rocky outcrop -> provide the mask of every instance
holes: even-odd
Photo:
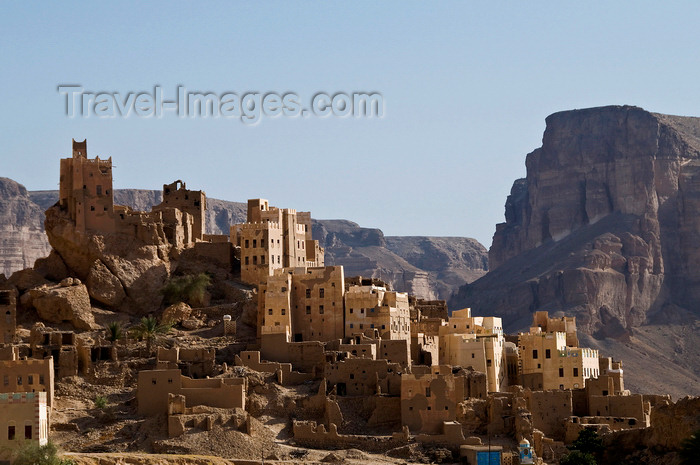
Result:
[[[117,307],[126,299],[126,294],[120,281],[106,266],[101,260],[96,260],[92,265],[87,276],[87,285],[89,292],[91,298],[110,307]]]
[[[178,302],[178,303],[168,306],[163,312],[161,319],[163,323],[175,325],[175,324],[179,324],[188,319],[189,319],[192,312],[192,308],[187,304],[183,302]]]
[[[36,259],[47,256],[50,251],[50,247],[46,241],[42,225],[43,211],[30,198],[25,187],[10,179],[0,177],[0,273],[10,276],[13,272],[33,266]]]
[[[57,285],[45,285],[31,289],[28,293],[29,298],[24,300],[23,304],[31,304],[37,311],[40,318],[45,321],[55,323],[70,322],[76,329],[89,330],[100,328],[95,322],[90,303],[90,299],[86,286],[72,278],[68,278]]]
[[[91,290],[91,297],[100,302],[134,313],[150,312],[159,307],[162,300],[161,290],[174,267],[170,255],[173,249],[161,228],[151,228],[152,235],[147,237],[116,233],[102,234],[82,234],[75,229],[73,223],[66,212],[55,206],[46,211],[45,228],[50,244],[66,265],[72,274],[96,287]]]
[[[700,228],[700,119],[653,114],[636,107],[606,107],[557,113],[548,117],[542,147],[527,155],[527,179],[516,181],[506,203],[506,222],[498,225],[489,254],[491,272],[480,280],[463,288],[453,300],[453,305],[468,305],[516,320],[522,326],[535,310],[562,311],[576,316],[580,330],[601,337],[628,337],[634,328],[672,308],[697,309],[700,302],[700,252],[696,245]]]

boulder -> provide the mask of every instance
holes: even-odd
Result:
[[[185,320],[181,322],[182,327],[188,330],[193,330],[201,328],[204,324],[205,323],[200,320],[192,318],[190,318]]]
[[[90,297],[99,302],[111,307],[116,307],[120,305],[127,296],[122,285],[118,278],[106,267],[102,261],[96,260],[91,267],[86,280],[87,287]]]
[[[24,292],[29,289],[51,283],[32,268],[27,268],[13,273],[6,283],[17,288],[20,292]]]
[[[67,267],[58,253],[53,249],[47,257],[37,259],[34,264],[34,270],[46,279],[53,281],[58,282],[68,277],[69,273]]]
[[[64,287],[59,285],[35,287],[29,291],[31,302],[41,319],[53,323],[69,322],[77,329],[88,330],[99,329],[99,325],[96,324],[92,312],[89,295],[85,285],[80,284]]]
[[[192,311],[191,307],[187,304],[183,302],[179,302],[168,307],[164,310],[160,320],[164,323],[173,324],[173,325],[182,323],[185,320],[189,319]]]

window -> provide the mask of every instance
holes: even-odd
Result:
[[[268,309],[268,315],[273,315],[273,309]]]
[[[533,351],[533,359],[538,359],[538,352],[535,348]]]
[[[559,377],[564,377],[564,370],[563,368],[559,368]]]
[[[578,369],[579,368],[575,367],[573,369],[573,375],[574,377],[578,377]]]
[[[247,255],[245,258],[245,264],[248,265],[249,265],[249,258]]]
[[[8,440],[14,440],[15,438],[15,426],[11,425],[12,426],[8,426]]]
[[[281,309],[281,315],[285,315],[286,313],[286,309],[282,308],[284,309]]]
[[[320,288],[319,291],[319,296],[320,298],[324,298],[324,293],[325,295],[324,288]]]
[[[350,323],[350,328],[353,328],[354,327],[353,323]]]
[[[324,307],[325,306],[321,305],[319,307],[319,314],[324,314]]]
[[[384,324],[383,323],[382,328],[383,330],[386,329]]]
[[[171,378],[168,379],[168,384],[172,384],[173,383],[173,379]]]
[[[350,374],[350,379],[354,379],[354,374]]]
[[[430,387],[426,387],[425,390],[425,396],[427,397],[431,397],[431,392]]]
[[[33,375],[28,375],[28,383],[29,385],[33,385],[34,384]]]
[[[491,367],[492,365],[492,361],[489,359],[487,359],[487,367]]]
[[[306,289],[305,294],[306,298],[311,298],[311,289]]]
[[[349,310],[349,314],[350,312],[352,315],[353,311],[353,308],[350,308]]]
[[[43,385],[45,384],[44,379],[44,375],[39,375],[39,384]]]
[[[245,248],[249,248],[249,241],[247,238],[245,241]]]
[[[102,187],[101,185],[97,185],[96,187],[96,191],[97,195],[102,195]]]
[[[263,254],[261,257],[261,264],[263,264],[264,266],[265,262],[265,257]]]
[[[8,386],[9,384],[9,375],[4,375],[3,378],[3,384],[4,386]]]
[[[278,255],[277,258],[277,263],[280,264],[280,255]]]
[[[550,349],[546,349],[546,351],[545,355],[546,359],[550,359],[551,357],[551,353]]]
[[[253,244],[253,248],[256,248],[257,246],[257,240],[255,239],[254,238],[252,242]]]
[[[20,386],[23,384],[23,380],[21,376],[18,376],[17,379],[17,385]]]
[[[471,356],[472,359],[475,358],[475,355],[472,351]]]
[[[157,384],[157,382],[156,378],[152,378],[152,384],[155,385]]]
[[[31,440],[32,438],[32,426],[30,425],[25,425],[24,438],[27,440]]]
[[[311,306],[306,306],[306,312],[307,316],[309,314],[311,314]]]
[[[257,256],[253,256],[253,264],[256,265],[257,263]]]

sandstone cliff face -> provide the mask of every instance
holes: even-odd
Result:
[[[43,211],[35,204],[31,200],[25,187],[10,179],[0,177],[0,274],[4,274],[8,277],[15,271],[33,266],[36,259],[46,256],[50,252],[50,248],[45,238],[42,221]]]
[[[527,155],[527,179],[516,181],[506,204],[506,222],[498,225],[489,254],[491,274],[461,291],[453,302],[488,308],[491,312],[512,316],[527,315],[537,309],[562,310],[577,316],[580,328],[585,332],[607,336],[620,336],[646,321],[655,313],[673,306],[694,310],[700,302],[700,253],[696,245],[699,233],[700,191],[700,119],[675,117],[653,114],[635,107],[606,107],[557,113],[548,117],[542,147]]]
[[[498,224],[489,253],[490,273],[469,285],[465,285],[451,301],[452,308],[471,306],[476,314],[494,314],[505,318],[504,323],[510,331],[527,328],[536,309],[576,316],[578,329],[601,341],[606,338],[640,344],[634,337],[636,328],[649,323],[691,325],[697,320],[700,301],[700,250],[697,246],[700,232],[700,119],[653,114],[636,107],[604,107],[558,113],[548,116],[542,146],[526,156],[527,178],[516,181],[506,202],[506,223]],[[696,381],[699,368],[696,360],[692,365]],[[649,351],[640,345],[639,352]]]

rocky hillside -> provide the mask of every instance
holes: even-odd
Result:
[[[315,220],[313,226],[313,237],[319,240],[325,249],[327,265],[343,264],[347,276],[358,275],[379,278],[391,284],[394,289],[403,290],[424,298],[433,299],[437,298],[446,299],[464,282],[470,282],[484,274],[487,269],[486,249],[474,239],[455,237],[437,237],[385,236],[380,229],[363,228],[355,223],[345,220]]]
[[[43,209],[35,204],[31,199],[25,187],[10,179],[0,177],[0,273],[9,276],[15,271],[33,266],[35,260],[48,255],[50,249],[43,227]]]
[[[487,251],[477,240],[457,237],[440,238],[426,237],[385,237],[380,229],[363,228],[355,223],[344,220],[314,220],[313,235],[326,249],[326,265],[344,264],[347,276],[358,275],[380,278],[391,284],[394,289],[410,292],[424,298],[439,298],[446,299],[465,282],[470,282],[484,274],[487,269]],[[21,185],[8,180],[23,191],[24,204],[31,207],[31,213],[21,214],[22,221],[31,220],[37,233],[19,243],[21,235],[16,232],[3,236],[3,241],[7,243],[0,254],[0,264],[6,257],[26,255],[28,250],[37,250],[25,259],[8,262],[4,272],[8,277],[13,271],[32,266],[35,259],[47,255],[50,249],[43,230],[44,212],[58,200],[58,191],[39,191],[27,192]],[[246,203],[232,202],[209,198],[206,221],[206,232],[213,234],[228,234],[230,225],[246,220]],[[151,206],[161,202],[161,192],[155,190],[117,189],[114,193],[115,204],[127,205],[136,210],[149,210]],[[8,216],[5,225],[14,225],[15,212],[21,209],[6,207],[0,202],[0,214]],[[0,201],[11,196],[3,194]]]
[[[700,195],[700,119],[653,114],[636,107],[616,106],[556,113],[548,117],[542,146],[526,156],[527,177],[516,181],[506,202],[505,223],[498,224],[489,253],[490,273],[461,289],[451,302],[452,307],[471,306],[476,314],[495,314],[503,317],[508,331],[526,328],[535,309],[576,316],[579,330],[591,336],[590,344],[615,351],[615,341],[632,349],[626,353],[652,356],[638,374],[648,373],[654,364],[673,381],[692,387],[695,394],[699,393],[700,360],[693,341],[700,313]],[[678,330],[670,335],[661,329],[672,326]],[[652,324],[659,331],[648,332]]]

